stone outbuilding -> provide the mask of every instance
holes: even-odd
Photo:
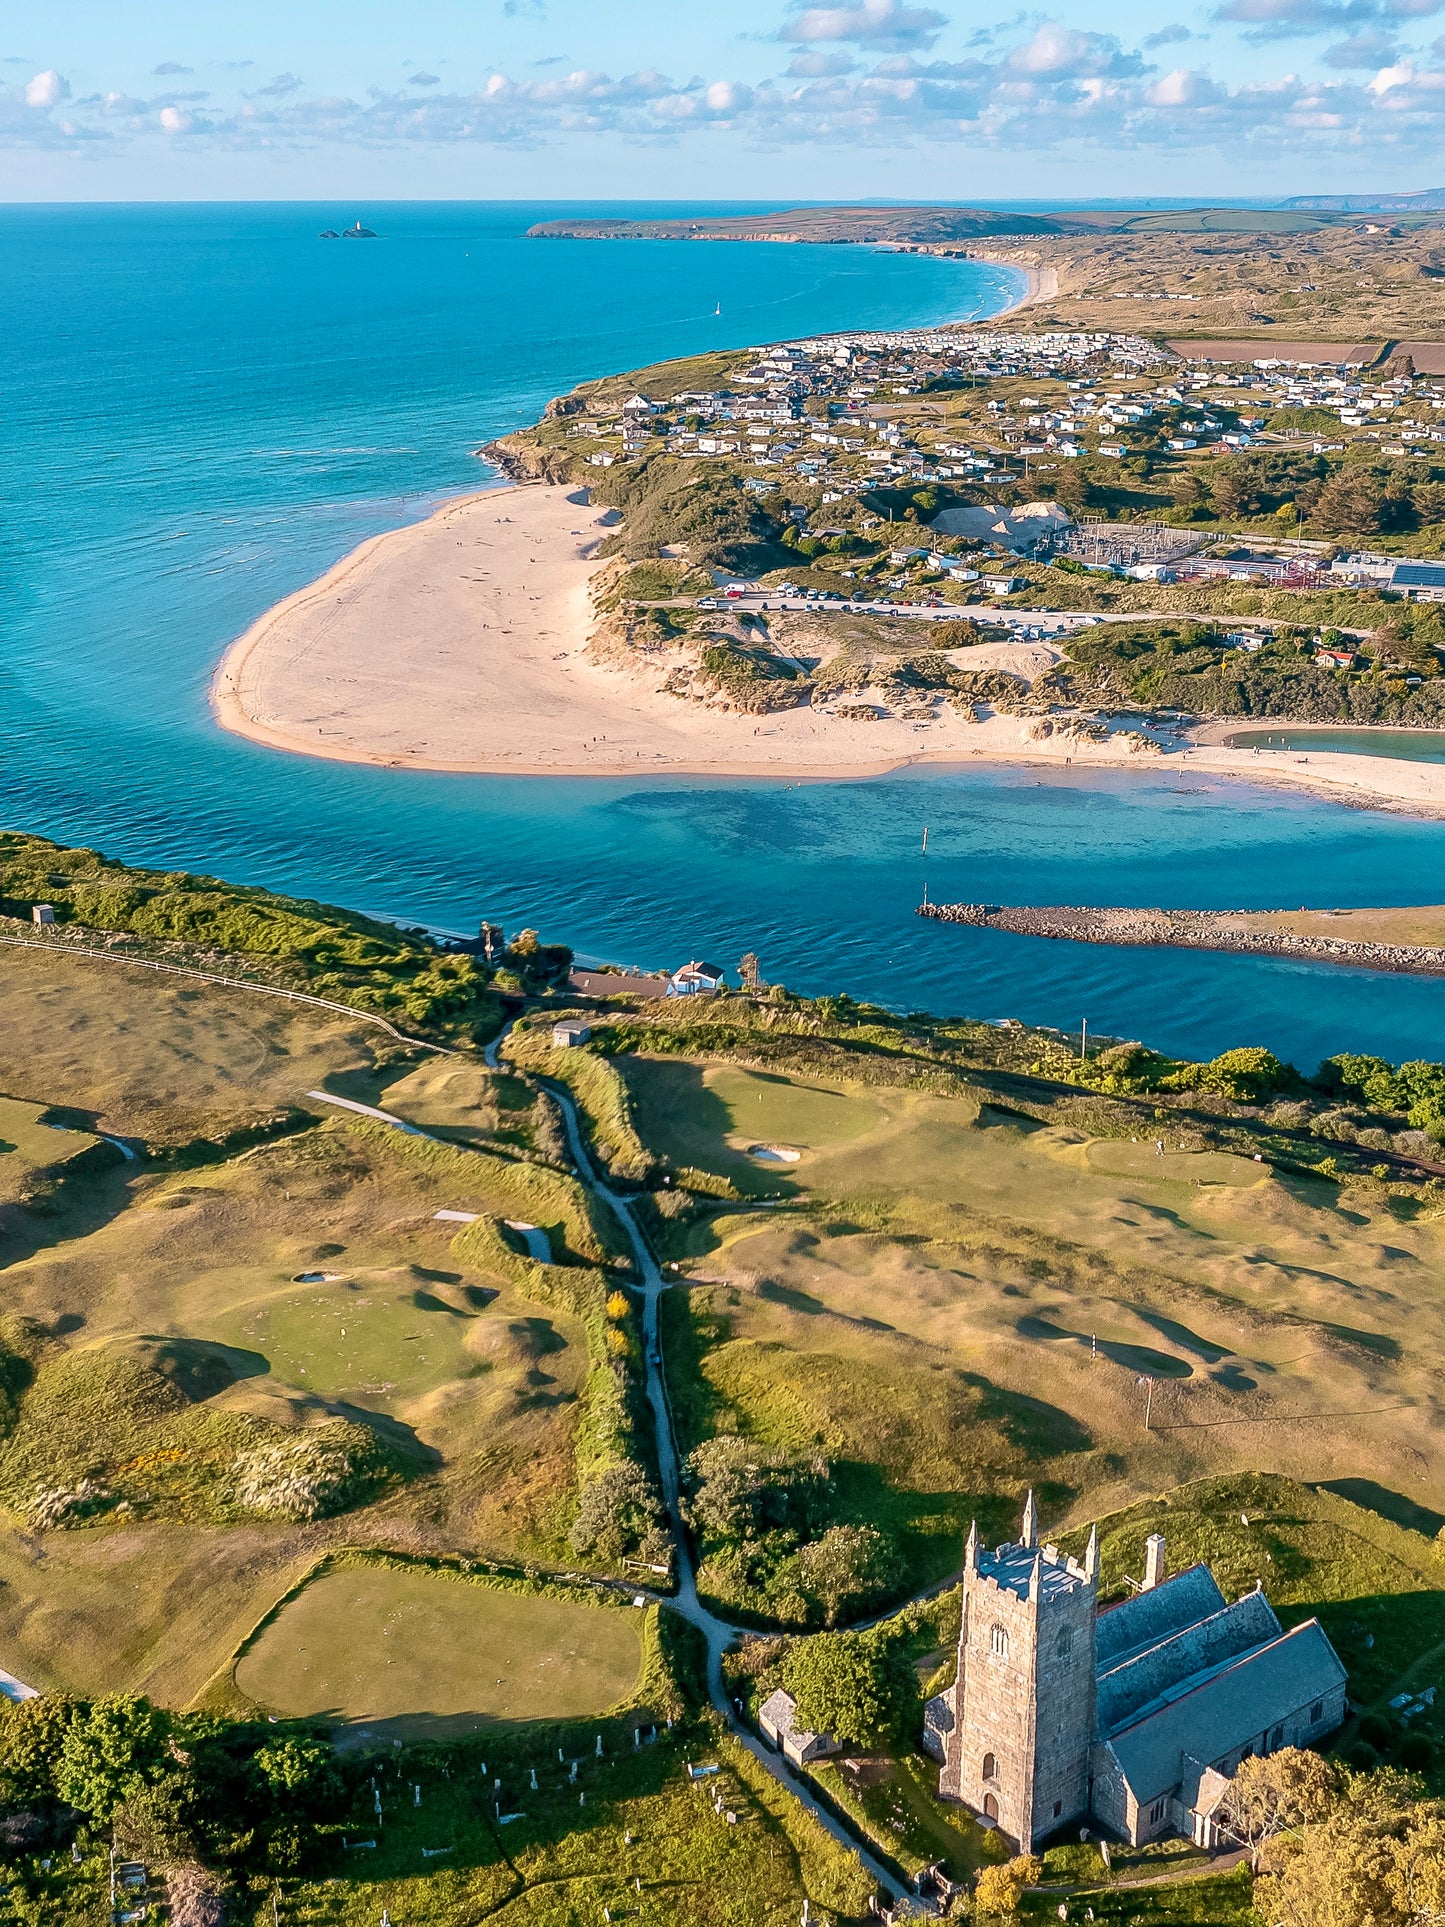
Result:
[[[795,1765],[802,1768],[814,1760],[839,1753],[843,1749],[830,1735],[811,1732],[796,1723],[796,1700],[781,1687],[765,1700],[759,1710],[759,1727],[765,1739]]]

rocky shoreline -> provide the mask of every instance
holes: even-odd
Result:
[[[1258,930],[1243,920],[1248,913],[1079,906],[1006,906],[982,903],[924,904],[916,914],[940,921],[1068,941],[1129,946],[1176,946],[1269,955],[1397,973],[1445,975],[1445,948],[1383,944]]]

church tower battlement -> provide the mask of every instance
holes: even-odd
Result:
[[[1095,1625],[1098,1583],[1098,1535],[1092,1535],[1082,1563],[1038,1543],[1037,1508],[1030,1492],[1018,1542],[990,1550],[980,1547],[976,1525],[970,1528],[965,1554],[954,1720],[939,1791],[964,1803],[1023,1851],[1090,1810],[1089,1759],[1095,1719]]]

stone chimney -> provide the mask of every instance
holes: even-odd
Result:
[[[1165,1560],[1166,1542],[1163,1533],[1154,1533],[1147,1538],[1145,1545],[1146,1562],[1142,1590],[1150,1590],[1159,1585],[1165,1576]]]

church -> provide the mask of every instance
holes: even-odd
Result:
[[[1098,1537],[1093,1530],[1082,1562],[1038,1542],[1037,1511],[1030,1493],[1019,1542],[986,1550],[971,1527],[965,1551],[957,1683],[928,1704],[923,1744],[941,1763],[939,1794],[964,1804],[1024,1853],[1062,1828],[1088,1821],[1136,1846],[1165,1834],[1181,1834],[1207,1849],[1219,1844],[1216,1810],[1241,1760],[1288,1746],[1312,1746],[1341,1725],[1346,1711],[1346,1673],[1318,1619],[1284,1630],[1259,1587],[1230,1603],[1203,1563],[1166,1577],[1164,1538],[1151,1536],[1140,1590],[1115,1605],[1098,1604]]]

